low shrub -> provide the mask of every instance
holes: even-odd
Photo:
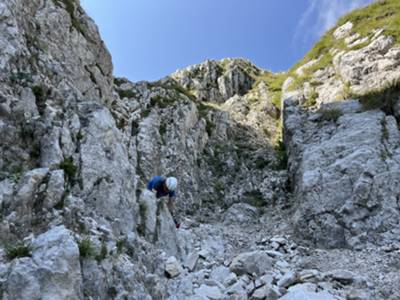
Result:
[[[14,260],[12,259],[23,257],[30,257],[31,255],[30,251],[30,246],[22,243],[17,244],[12,246],[7,246],[5,247],[6,257],[10,260]]]

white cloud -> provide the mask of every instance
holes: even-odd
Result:
[[[308,7],[299,20],[293,40],[294,44],[300,42],[304,45],[309,39],[314,40],[321,36],[325,31],[334,26],[337,21],[341,16],[354,9],[364,6],[373,2],[373,0],[309,0]]]

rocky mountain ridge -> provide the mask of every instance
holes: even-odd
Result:
[[[7,0],[0,3],[0,153],[0,299],[399,299],[399,193],[400,139],[398,121],[399,94],[397,84],[386,86],[391,80],[400,78],[398,45],[391,25],[366,38],[351,30],[360,28],[358,23],[345,22],[330,32],[337,41],[345,40],[351,50],[338,52],[332,48],[332,63],[318,65],[323,56],[297,67],[295,72],[272,74],[243,59],[210,60],[178,71],[156,82],[131,82],[125,78],[113,78],[111,57],[100,37],[96,26],[75,0]],[[165,203],[144,190],[146,181],[159,174],[179,177],[179,194],[175,212],[182,220],[182,228],[177,231]],[[397,1],[381,1],[366,9],[380,9],[370,17],[381,20],[385,9],[392,9]],[[338,101],[338,94],[350,99]]]

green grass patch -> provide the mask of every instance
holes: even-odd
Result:
[[[383,34],[393,36],[398,44],[400,41],[400,1],[396,0],[380,0],[364,8],[357,9],[339,19],[337,27],[342,25],[349,21],[354,24],[352,31],[359,33],[362,37],[367,36],[372,36],[373,30],[380,29],[384,29]]]
[[[352,97],[351,87],[351,83],[348,81],[347,80],[344,84],[343,90],[342,93],[342,99],[348,99]]]
[[[260,82],[264,82],[267,86],[272,99],[272,103],[278,108],[281,109],[282,86],[284,82],[288,77],[288,73],[275,73],[275,74],[267,71],[258,76],[254,84],[253,83],[253,88],[257,86]]]
[[[270,164],[270,161],[262,157],[258,157],[255,161],[255,168],[260,170],[265,168],[266,167]]]
[[[64,200],[64,198],[61,199],[61,200],[54,205],[54,209],[58,210],[62,210],[63,209],[65,205]]]
[[[130,99],[131,98],[135,98],[135,94],[136,95],[132,90],[124,90],[118,89],[116,90],[119,95],[121,99],[126,98]]]
[[[225,185],[221,182],[220,181],[216,181],[214,184],[214,189],[216,193],[220,194],[224,194],[225,189]]]
[[[206,131],[209,137],[210,136],[211,136],[215,128],[216,127],[214,123],[208,119],[206,119]]]
[[[294,66],[289,72],[290,76],[294,79],[288,88],[288,90],[294,90],[303,88],[304,82],[309,82],[314,86],[322,84],[312,80],[312,75],[317,71],[325,68],[332,65],[333,57],[328,51],[329,47],[334,47],[333,45],[340,49],[345,49],[346,47],[343,42],[335,40],[332,35],[332,38],[324,37],[316,44],[320,44],[315,51],[315,53],[310,53],[310,58],[306,58],[301,61]],[[303,70],[303,74],[301,76],[297,75],[295,71],[300,67],[313,59],[320,59],[316,63],[307,68]],[[321,55],[316,57],[314,58],[314,55]]]
[[[274,169],[277,170],[283,170],[287,169],[288,158],[286,148],[282,140],[279,140],[275,146],[274,148],[276,156],[276,162],[274,166]]]
[[[123,84],[127,83],[128,81],[124,78],[114,77],[114,81],[113,81],[115,85],[120,86]]]
[[[159,127],[159,132],[162,138],[166,133],[167,131],[167,126],[166,122],[163,121],[163,123],[162,121]]]
[[[126,248],[126,242],[127,244],[126,238],[121,238],[117,240],[116,245],[117,249],[117,253],[119,254],[123,253],[125,246]]]
[[[313,60],[317,60],[319,61],[303,71],[304,75],[302,76],[309,78],[311,74],[320,69],[326,68],[328,66],[332,64],[332,56],[329,52],[329,50],[337,48],[335,49],[345,50],[346,46],[344,42],[336,40],[333,36],[333,33],[336,28],[328,31],[315,45],[306,55],[306,56],[292,67],[289,72],[293,77],[300,77],[294,72],[300,67]]]
[[[9,178],[12,182],[17,183],[21,177],[24,171],[23,166],[21,165],[14,165],[11,169],[11,175],[10,173]]]
[[[321,120],[324,121],[332,121],[336,122],[337,121],[339,117],[343,115],[342,111],[339,109],[331,108],[333,109],[323,108],[321,110],[320,108],[317,112],[321,114]]]
[[[31,256],[31,252],[30,247],[31,246],[21,243],[11,246],[6,246],[5,249],[6,257],[10,260],[12,260],[16,258],[25,257],[29,257]]]
[[[333,49],[343,50],[347,51],[359,49],[369,44],[369,42],[361,44],[349,49],[342,38],[340,41],[334,38],[333,33],[337,28],[349,21],[353,23],[354,26],[352,30],[353,33],[359,33],[363,37],[372,37],[374,30],[380,29],[384,29],[383,34],[393,36],[396,43],[400,43],[400,1],[396,0],[381,0],[363,8],[357,9],[339,19],[335,27],[325,33],[321,39],[315,45],[305,56],[305,57],[296,64],[290,69],[289,73],[294,79],[289,89],[293,90],[301,88],[305,81],[311,81],[311,77],[317,70],[326,68],[332,64],[332,55],[328,52]],[[303,76],[298,76],[295,72],[298,68],[315,59],[319,59],[318,63],[305,70]]]
[[[383,117],[381,120],[382,131],[381,142],[383,143],[389,139],[389,130],[388,132],[386,117]]]
[[[171,97],[169,97],[158,95],[154,95],[150,100],[150,106],[153,107],[157,106],[162,109],[164,109],[168,107],[173,105],[177,100]]]
[[[314,88],[308,98],[304,101],[302,105],[305,107],[311,107],[317,104],[317,102],[316,101],[319,96],[319,95]]]
[[[60,163],[59,168],[63,170],[65,175],[68,180],[73,180],[75,177],[77,171],[77,167],[74,165],[72,157],[67,157],[69,158],[66,158]]]
[[[108,253],[108,251],[106,243],[103,240],[102,245],[100,250],[100,254],[99,252],[95,257],[95,259],[99,262],[103,260],[107,257]]]
[[[141,112],[141,118],[146,118],[150,115],[151,111],[152,110],[148,108],[144,110]]]
[[[80,255],[82,258],[95,258],[97,254],[95,249],[90,239],[88,238],[86,238],[78,242],[78,246]]]
[[[208,112],[211,110],[215,110],[215,107],[205,102],[199,102],[197,103],[197,107],[199,114],[200,118],[204,118],[206,122],[206,131],[209,136],[211,136],[216,127],[214,123],[209,117]]]
[[[151,84],[150,86],[154,88],[156,87],[160,87],[164,89],[172,91],[176,94],[182,94],[189,98],[190,100],[195,101],[196,99],[195,95],[189,90],[180,85],[179,83],[172,79],[170,81],[163,83],[162,83],[159,81],[157,81]]]
[[[86,33],[81,23],[75,16],[75,9],[79,4],[74,0],[54,0],[54,3],[60,7],[64,7],[70,16],[71,22],[71,29],[74,28],[84,36],[85,36]]]
[[[118,239],[116,243],[117,250],[117,254],[120,254],[125,253],[130,256],[133,257],[135,253],[135,250],[133,246],[129,245],[126,238],[124,237],[119,239]]]
[[[36,85],[32,87],[32,90],[36,98],[36,101],[43,101],[45,96],[45,93],[43,87],[39,85]]]
[[[262,193],[258,190],[252,190],[254,191],[246,192],[244,194],[244,202],[256,207],[260,207],[266,205],[265,200]]]
[[[193,101],[197,99],[196,98],[194,94],[185,88],[178,84],[174,84],[169,88],[171,88],[177,92],[177,93],[182,94],[183,94]]]

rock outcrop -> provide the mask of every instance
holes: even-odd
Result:
[[[307,112],[287,102],[285,127],[290,144],[292,173],[295,192],[300,201],[294,220],[299,234],[312,240],[320,246],[333,247],[362,247],[368,242],[376,244],[385,244],[396,241],[400,229],[398,225],[400,213],[398,200],[400,196],[397,186],[399,177],[399,129],[395,118],[378,110],[364,111],[359,101],[346,101],[346,102],[320,106],[322,110],[315,112]],[[335,114],[334,118],[326,120],[328,114]]]
[[[78,299],[83,297],[82,292],[82,284],[81,269],[79,259],[79,251],[77,243],[73,239],[72,233],[62,226],[58,226],[39,236],[31,242],[31,257],[27,257],[16,259],[11,263],[4,295],[4,299]]]
[[[386,28],[374,28],[375,24],[370,24],[370,34],[365,35],[368,13],[380,14],[398,5],[395,1],[384,1],[383,5],[376,3],[365,9],[343,18],[343,24],[329,31],[318,45],[332,45],[328,52],[297,67],[292,76],[288,78],[283,86],[283,108],[284,136],[289,156],[289,170],[292,188],[298,201],[297,209],[293,221],[298,235],[311,240],[319,246],[335,248],[340,247],[362,248],[368,243],[383,245],[398,241],[399,223],[399,195],[396,189],[399,165],[397,156],[399,151],[398,142],[399,130],[397,108],[400,99],[399,88],[400,73],[398,67],[399,55],[399,46],[395,36],[391,35]],[[353,20],[358,13],[359,23],[344,20],[348,19]]]

